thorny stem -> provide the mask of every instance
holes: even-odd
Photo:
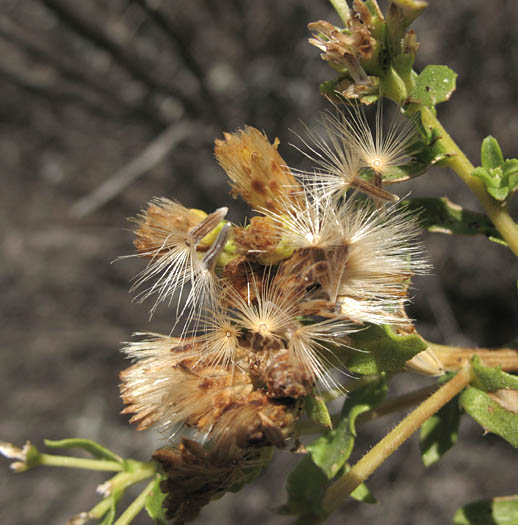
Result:
[[[486,213],[509,246],[513,253],[518,256],[518,224],[515,223],[509,214],[507,208],[499,203],[489,195],[483,181],[473,176],[472,174],[475,168],[463,152],[453,140],[438,120],[433,110],[425,106],[421,106],[420,110],[422,117],[423,126],[438,129],[440,136],[439,143],[442,147],[445,153],[451,155],[447,162],[448,166],[452,168],[455,172],[469,187],[479,200],[484,208]]]
[[[138,515],[143,508],[147,497],[152,490],[154,486],[156,478],[154,477],[146,486],[136,499],[130,504],[117,520],[114,525],[127,525],[131,523],[134,518]]]
[[[43,453],[39,453],[37,465],[42,466],[49,466],[86,469],[90,470],[107,471],[122,471],[124,468],[123,464],[115,461],[99,460],[73,457],[69,456],[52,455]]]
[[[433,394],[403,420],[354,465],[347,474],[335,482],[327,489],[323,502],[325,510],[330,513],[337,509],[348,496],[362,483],[403,443],[427,420],[471,382],[473,375],[471,367],[467,366],[459,371],[457,375]]]
[[[485,366],[490,367],[501,366],[502,370],[506,372],[514,372],[518,371],[518,350],[510,348],[495,349],[454,347],[432,343],[427,343],[443,365],[446,371],[452,371],[457,370],[468,363],[475,355],[479,356]]]

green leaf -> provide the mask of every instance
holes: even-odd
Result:
[[[453,520],[456,525],[518,525],[518,495],[513,496],[499,497],[493,499],[483,500],[471,503],[459,509],[455,514]]]
[[[503,154],[497,140],[493,136],[488,136],[482,141],[481,150],[481,163],[482,167],[488,170],[502,166],[504,162]]]
[[[419,442],[423,462],[426,468],[436,463],[448,450],[454,446],[457,440],[461,414],[456,397],[444,406],[434,415],[425,422],[421,428]]]
[[[365,483],[362,483],[349,495],[354,499],[363,503],[370,504],[377,504],[378,501],[373,495]],[[349,464],[345,464],[343,471],[344,476],[351,468]]]
[[[399,335],[388,325],[380,326],[372,325],[365,329],[350,335],[352,347],[362,351],[351,352],[346,364],[347,368],[352,372],[367,375],[404,369],[406,361],[427,348],[426,344],[418,335]]]
[[[425,67],[416,80],[416,84],[409,97],[412,102],[428,106],[433,106],[441,102],[448,100],[455,89],[457,74],[446,66],[440,65],[430,65]]]
[[[366,483],[362,483],[349,495],[358,501],[369,504],[377,504],[378,501],[373,495],[365,484]]]
[[[323,522],[327,517],[327,513],[322,506],[322,501],[329,482],[323,471],[314,463],[308,454],[297,464],[295,468],[288,477],[286,484],[288,496],[288,501],[285,507],[283,507],[283,512],[291,514],[299,515],[299,519],[297,523],[313,523],[317,524]]]
[[[356,435],[355,423],[357,418],[360,414],[377,406],[384,400],[387,390],[386,382],[383,377],[353,391],[344,403],[341,413],[341,420],[335,429],[326,432],[320,437],[306,447],[314,463],[322,469],[329,480],[334,478],[349,458],[354,446]]]
[[[318,465],[326,475],[328,479],[332,479],[339,471],[343,466],[349,457],[353,449],[355,435],[354,422],[347,418],[344,418],[335,429],[329,431],[306,447],[316,465]]]
[[[476,421],[488,432],[495,433],[510,443],[513,447],[518,448],[518,415],[503,408],[499,403],[495,401],[485,392],[473,386],[464,391],[461,395],[459,400],[460,404],[471,417]]]
[[[481,386],[486,391],[493,392],[502,389],[511,389],[518,390],[518,377],[502,371],[500,366],[496,368],[484,366],[478,356],[474,356],[472,360],[472,364],[475,375],[478,382],[477,386]]]
[[[306,415],[314,422],[319,425],[325,428],[332,428],[332,421],[325,403],[319,395],[313,394],[305,398],[305,402],[304,406]]]
[[[44,440],[45,445],[50,448],[63,448],[67,449],[72,448],[80,448],[88,452],[96,458],[122,463],[123,459],[119,456],[97,443],[91,440],[79,438],[68,438],[70,439],[58,440]]]
[[[341,412],[341,420],[335,429],[329,431],[306,447],[310,454],[304,457],[290,474],[287,481],[288,501],[283,510],[288,513],[300,515],[296,523],[316,524],[324,521],[328,515],[321,505],[326,490],[335,475],[341,475],[347,469],[346,462],[352,451],[356,434],[355,426],[356,418],[362,413],[379,405],[384,400],[388,387],[383,376],[352,391],[344,403]],[[365,486],[359,486],[352,496],[361,501],[372,504],[376,501]]]
[[[163,478],[156,476],[154,485],[151,491],[146,498],[145,503],[145,508],[150,518],[154,521],[156,525],[167,525],[168,521],[166,517],[166,511],[163,506],[163,502],[166,496],[167,495],[160,490],[160,483]]]
[[[462,235],[471,235],[482,234],[493,240],[498,240],[502,242],[500,234],[486,215],[466,210],[451,201],[446,197],[440,198],[418,198],[405,200],[401,202],[402,206],[419,214],[419,220],[423,227],[432,232],[447,234]]]

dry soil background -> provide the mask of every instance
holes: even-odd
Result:
[[[318,95],[318,84],[330,74],[307,41],[306,23],[316,19],[335,18],[325,0],[250,0],[162,2],[160,18],[152,8],[161,2],[114,0],[1,0],[0,5],[0,280],[1,284],[0,343],[0,439],[22,444],[27,438],[40,445],[42,439],[81,436],[97,440],[121,454],[147,460],[160,438],[149,433],[137,433],[120,414],[117,372],[126,365],[119,352],[120,344],[138,330],[168,331],[172,314],[164,308],[148,323],[148,305],[131,304],[129,281],[143,265],[133,259],[110,263],[132,249],[127,217],[134,216],[150,197],[164,195],[205,210],[228,204],[232,220],[244,220],[245,207],[230,198],[225,178],[212,157],[213,139],[247,122],[280,139],[282,154],[291,165],[300,165],[300,155],[287,145],[296,139],[289,129],[300,129],[299,119],[311,124],[325,104]],[[439,109],[442,121],[477,164],[480,140],[490,133],[498,137],[506,155],[518,155],[518,4],[513,0],[434,0],[416,25],[420,46],[418,65],[446,63],[460,74],[453,100]],[[381,503],[375,507],[348,502],[330,524],[435,525],[449,523],[456,507],[469,500],[517,492],[516,453],[502,441],[487,435],[467,418],[462,422],[460,445],[427,472],[420,462],[416,441],[412,439],[377,472],[370,484]],[[426,235],[435,274],[417,280],[412,314],[424,335],[438,342],[498,346],[517,337],[516,262],[508,251],[481,238],[459,239]],[[0,523],[8,525],[59,524],[96,503],[95,487],[105,476],[45,469],[16,476],[0,461]],[[206,508],[197,524],[281,524],[289,521],[273,512],[284,500],[283,483],[292,459],[282,452],[257,483]],[[112,177],[161,135],[162,142],[175,142],[168,155],[102,205],[89,210],[76,204]],[[412,186],[413,195],[448,195],[458,203],[477,209],[473,197],[450,172],[437,170]],[[384,420],[361,429],[359,440],[366,450],[392,422]],[[424,383],[417,376],[397,385],[396,393]],[[142,515],[134,523],[149,523]],[[399,188],[402,196],[412,188]]]

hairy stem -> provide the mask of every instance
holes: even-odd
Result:
[[[506,207],[499,203],[489,195],[482,180],[471,175],[475,168],[462,151],[453,140],[438,120],[434,112],[431,108],[425,106],[421,106],[422,121],[424,126],[434,128],[438,130],[440,135],[439,143],[445,153],[451,155],[448,161],[448,166],[452,168],[455,172],[469,187],[479,200],[484,208],[486,213],[509,246],[513,253],[518,256],[518,224],[515,223],[509,214]]]
[[[467,364],[475,355],[479,356],[485,366],[492,367],[501,366],[503,371],[510,372],[514,372],[518,371],[518,350],[509,348],[495,349],[454,347],[440,344],[428,343],[430,347],[444,366],[445,370],[450,371],[457,370]]]
[[[114,525],[127,525],[131,523],[133,519],[137,516],[144,507],[146,499],[149,494],[152,490],[156,481],[154,477],[146,486],[136,499],[130,504],[117,520]]]
[[[347,474],[335,482],[327,489],[323,502],[326,511],[331,512],[338,508],[345,499],[362,483],[403,443],[427,420],[472,381],[472,369],[468,366],[459,371],[457,375],[433,394],[403,420],[388,434],[357,462]]]
[[[362,424],[389,414],[406,409],[415,405],[424,400],[433,392],[438,389],[436,385],[431,385],[390,399],[378,408],[360,414],[356,420],[356,424]],[[303,421],[297,424],[297,429],[298,435],[311,435],[322,431],[322,426],[310,421]],[[341,420],[341,414],[337,413],[330,416],[334,427]]]

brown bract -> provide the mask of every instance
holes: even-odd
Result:
[[[208,450],[195,441],[184,439],[177,448],[158,449],[152,457],[160,463],[167,477],[161,484],[161,490],[167,494],[164,504],[167,510],[167,516],[175,525],[191,521],[197,517],[202,507],[229,491],[237,491],[242,485],[256,476],[269,461],[271,454],[267,449],[250,449],[229,455],[223,451],[218,449]]]
[[[277,211],[277,202],[280,197],[296,200],[301,188],[277,150],[279,142],[277,138],[272,145],[265,135],[255,128],[248,126],[234,133],[224,133],[224,140],[216,139],[215,144],[215,157],[230,179],[234,197],[239,195],[254,208],[259,209],[265,208],[273,211]]]

